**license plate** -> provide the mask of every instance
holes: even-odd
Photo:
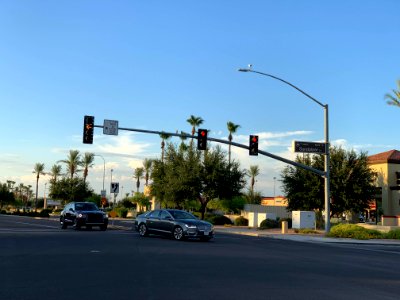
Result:
[[[204,235],[209,235],[209,231],[204,231]]]

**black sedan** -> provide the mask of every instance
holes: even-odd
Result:
[[[214,237],[214,229],[212,224],[208,222],[200,220],[191,214],[185,211],[174,209],[160,209],[158,210],[154,210],[138,216],[135,221],[135,229],[139,232],[140,236],[145,236],[149,234],[171,235],[175,240],[181,240],[187,238],[198,238],[207,241]]]
[[[83,226],[90,230],[93,226],[99,226],[101,230],[106,231],[108,224],[108,215],[104,212],[99,209],[94,203],[88,202],[72,202],[67,204],[63,210],[60,215],[60,223],[62,229],[66,229],[68,225],[72,225],[74,229],[79,230]]]

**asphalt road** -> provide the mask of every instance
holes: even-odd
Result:
[[[131,230],[87,231],[61,230],[55,221],[0,215],[0,300],[33,299],[183,299],[400,299],[400,248],[366,245],[333,245],[297,242],[267,238],[250,237],[226,234],[218,234],[214,240],[209,242],[191,241],[178,242],[171,239],[152,236],[143,238]]]

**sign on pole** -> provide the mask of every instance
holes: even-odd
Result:
[[[104,120],[103,129],[103,134],[110,135],[118,135],[118,121],[114,120]]]
[[[292,145],[293,151],[294,152],[310,153],[317,154],[326,154],[326,145],[325,143],[311,142],[297,141],[293,141]]]
[[[119,192],[119,183],[115,182],[112,182],[111,185],[111,193],[116,194],[120,193]]]

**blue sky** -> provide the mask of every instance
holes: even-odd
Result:
[[[235,142],[247,144],[249,134],[259,134],[260,149],[291,159],[295,156],[290,150],[292,140],[322,141],[324,137],[322,108],[292,88],[278,81],[252,73],[243,73],[236,71],[252,63],[254,70],[272,74],[291,82],[322,102],[329,104],[330,138],[332,144],[373,154],[393,149],[400,149],[397,126],[400,109],[385,104],[384,95],[396,87],[396,80],[400,79],[400,21],[398,17],[400,2],[395,0],[373,1],[290,1],[122,1],[26,1],[2,0],[0,4],[0,97],[2,137],[0,143],[0,182],[10,180],[35,186],[34,163],[44,162],[47,171],[59,160],[66,158],[70,149],[101,154],[106,160],[106,187],[109,192],[110,173],[113,168],[113,181],[119,181],[124,193],[134,190],[133,169],[141,165],[143,158],[160,158],[160,138],[155,135],[120,132],[118,137],[103,135],[101,129],[95,129],[94,145],[82,145],[83,115],[94,115],[96,125],[102,125],[104,119],[118,120],[121,127],[173,132],[177,130],[191,131],[186,121],[191,114],[205,119],[203,127],[211,130],[210,136],[223,139],[227,138],[226,122],[231,121],[241,126],[234,138]],[[275,183],[276,195],[280,194],[279,174],[286,165],[263,156],[249,157],[246,150],[233,148],[233,158],[240,161],[243,168],[258,164],[262,172],[255,187],[266,196],[273,196]],[[89,176],[90,185],[99,193],[103,178],[103,160],[98,156]],[[39,194],[43,195],[44,185],[49,177],[40,178]]]

